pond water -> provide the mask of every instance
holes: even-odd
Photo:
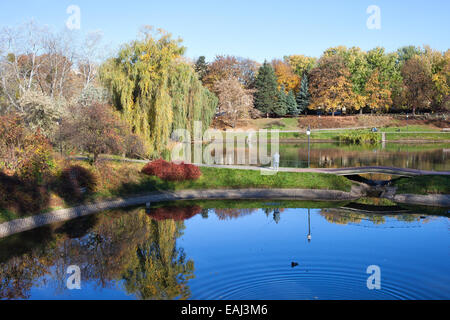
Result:
[[[399,207],[389,203],[385,205],[341,204],[270,201],[266,203],[240,202],[225,202],[179,203],[152,209],[150,213],[141,208],[106,212],[65,223],[16,235],[0,240],[0,299],[262,299],[450,299],[449,217],[446,209],[433,210]],[[81,272],[81,290],[67,289],[67,267],[77,265]],[[369,266],[379,266],[381,289],[369,290],[367,284]]]
[[[410,144],[388,143],[384,145],[370,146],[351,145],[335,143],[319,143],[315,142],[310,145],[310,167],[317,168],[352,167],[365,166],[386,166],[426,170],[445,171],[450,170],[450,144],[437,144],[433,143],[415,144]],[[289,167],[304,168],[308,167],[308,143],[283,143],[279,145],[280,161],[280,167]],[[225,156],[226,152],[224,150],[224,163],[232,162],[235,164],[249,164],[249,155],[250,153],[248,147],[234,150],[234,156]],[[239,157],[244,160],[239,162]]]

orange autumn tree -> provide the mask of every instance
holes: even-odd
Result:
[[[311,70],[309,77],[310,83],[311,104],[309,108],[315,110],[322,110],[326,112],[331,112],[334,117],[335,112],[339,109],[352,107],[355,99],[355,95],[352,90],[352,85],[350,81],[350,73],[343,60],[337,56],[333,56],[331,57],[324,57],[320,59],[317,67]]]
[[[367,104],[371,110],[372,114],[374,112],[388,110],[392,104],[391,93],[392,92],[388,89],[388,85],[380,82],[380,78],[379,71],[376,69],[372,74],[368,80],[365,87],[366,95],[367,101],[366,99]]]
[[[290,65],[280,60],[273,60],[272,63],[275,73],[277,77],[278,89],[281,90],[284,86],[285,93],[289,93],[289,91],[296,93],[298,92],[300,86],[301,78],[295,73]]]

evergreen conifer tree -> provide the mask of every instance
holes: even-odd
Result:
[[[275,103],[274,113],[278,116],[281,117],[285,116],[288,112],[287,95],[286,95],[284,86],[282,86],[277,92],[277,99]]]
[[[194,68],[198,75],[200,80],[203,81],[203,77],[206,75],[208,68],[208,64],[207,64],[205,56],[200,56],[196,62]]]
[[[254,104],[257,109],[268,116],[272,113],[274,113],[278,96],[277,83],[277,79],[273,69],[271,65],[265,61],[263,65],[260,67],[255,83],[255,87]]]
[[[287,109],[287,113],[290,115],[294,116],[298,116],[300,112],[294,95],[291,89],[288,94],[286,99]]]
[[[299,114],[305,111],[306,109],[310,104],[311,94],[310,96],[309,89],[309,83],[308,76],[305,72],[302,78],[301,85],[301,86],[298,94],[296,100],[298,107],[298,114]]]

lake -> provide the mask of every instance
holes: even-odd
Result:
[[[337,142],[323,143],[315,142],[310,145],[310,166],[313,168],[327,168],[348,167],[371,166],[385,166],[426,170],[445,171],[450,170],[450,144],[438,144],[432,143],[414,144],[388,143],[384,145],[370,146],[341,144]],[[280,167],[308,168],[308,143],[279,143]],[[250,153],[248,148],[235,148],[232,156],[226,156],[226,151],[224,151],[224,163],[232,162],[235,164],[249,164],[249,155]],[[239,153],[241,154],[240,158],[244,161],[238,161],[239,157]],[[259,158],[256,164],[261,165]]]
[[[0,299],[7,299],[282,299],[450,299],[449,217],[447,209],[421,208],[398,206],[385,200],[368,199],[353,203],[324,203],[269,200],[265,202],[239,201],[186,202],[159,205],[148,212],[143,208],[132,208],[122,211],[109,211],[61,224],[49,226],[0,240]],[[68,266],[79,266],[81,274],[81,290],[67,289]],[[380,289],[368,289],[371,266],[379,269]]]

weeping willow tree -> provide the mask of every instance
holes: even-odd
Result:
[[[110,59],[102,66],[99,77],[112,94],[115,107],[122,113],[123,117],[131,126],[134,132],[141,136],[145,142],[148,155],[160,155],[167,145],[170,135],[174,129],[191,129],[195,120],[202,120],[204,127],[208,127],[217,106],[217,100],[215,96],[203,87],[194,70],[180,59],[186,49],[181,46],[181,40],[172,40],[171,35],[161,30],[153,33],[149,27],[142,32],[142,39],[134,41],[122,47],[117,56]]]
[[[184,63],[178,63],[173,65],[169,78],[170,97],[172,97],[173,123],[172,129],[187,129],[193,132],[193,125],[195,121],[200,121],[204,130],[208,128],[215,113],[218,102],[217,96],[201,85],[203,84],[198,79],[198,75],[193,71],[192,67]]]

